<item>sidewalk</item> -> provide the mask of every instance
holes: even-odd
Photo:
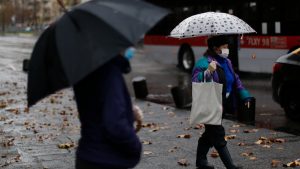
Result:
[[[1,45],[2,53],[0,67],[0,169],[23,169],[27,168],[34,169],[73,169],[75,156],[76,143],[80,136],[80,125],[78,119],[78,115],[73,98],[73,92],[69,89],[57,93],[39,103],[28,111],[26,108],[26,92],[27,74],[22,72],[22,59],[29,56],[34,39],[29,38],[23,39],[6,37],[2,37]],[[144,111],[145,116],[144,123],[145,127],[138,133],[141,139],[144,143],[143,157],[136,169],[179,169],[184,168],[191,169],[195,169],[195,158],[197,141],[204,129],[194,129],[190,127],[188,123],[189,111],[133,99],[134,103],[140,106]],[[228,135],[236,135],[235,139],[228,140],[228,145],[234,160],[238,164],[250,169],[264,169],[271,168],[271,164],[272,160],[279,160],[278,168],[283,168],[282,165],[300,158],[300,137],[284,133],[263,129],[252,130],[254,126],[245,126],[232,121],[224,120],[223,124]],[[213,150],[211,150],[208,156],[209,161],[214,164],[217,169],[224,168],[219,158],[212,158],[211,154]],[[186,167],[180,166],[177,162],[181,159],[186,159],[190,165]],[[259,83],[264,89],[266,85],[257,81],[248,80],[249,87],[254,83]],[[177,138],[178,135],[184,135],[191,138]],[[259,141],[260,137],[265,137],[266,141]],[[156,79],[161,77],[156,74],[152,77]],[[159,72],[164,71],[164,69],[159,69],[154,72]],[[258,141],[267,144],[254,144]],[[21,43],[12,43],[16,41]],[[144,67],[143,63],[140,67]],[[150,142],[153,144],[146,144]]]
[[[21,169],[25,168],[42,169],[69,169],[74,168],[74,156],[77,142],[80,132],[80,128],[72,92],[71,90],[65,90],[49,97],[34,107],[28,112],[25,108],[25,81],[17,82],[6,81],[1,83],[0,94],[1,105],[0,124],[0,139],[1,143],[0,148],[1,155],[0,162],[0,168],[9,169]],[[134,100],[134,103],[140,106],[144,112],[145,117],[144,122],[144,127],[139,134],[140,138],[144,143],[143,157],[140,163],[136,168],[141,169],[154,169],[195,168],[195,157],[197,141],[198,138],[204,130],[191,128],[188,123],[189,111],[176,109],[171,107],[164,106],[139,100]],[[224,120],[223,124],[226,129],[228,135],[236,135],[236,137],[228,141],[228,146],[236,163],[250,169],[262,169],[271,168],[272,160],[279,160],[278,168],[282,168],[282,165],[300,158],[300,137],[284,133],[263,129],[252,130],[253,126],[245,126],[232,121]],[[221,162],[220,158],[212,158],[211,154],[213,150],[210,150],[208,157],[209,161],[217,168],[224,168]],[[181,159],[187,159],[189,166],[180,166],[177,162]],[[260,145],[254,143],[261,137],[265,137],[267,143]],[[191,138],[177,138],[178,135],[186,135]],[[59,144],[63,148],[58,148]]]

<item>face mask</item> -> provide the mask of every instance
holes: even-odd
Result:
[[[221,54],[218,55],[222,57],[224,58],[227,58],[229,54],[229,49],[225,48],[224,48],[222,49],[221,50]]]
[[[136,49],[134,47],[130,47],[126,49],[124,55],[124,57],[128,60],[132,59],[135,54]]]

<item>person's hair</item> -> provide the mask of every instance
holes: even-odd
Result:
[[[217,54],[213,51],[213,50],[208,48],[204,53],[203,55],[206,56],[213,56]]]
[[[209,50],[213,50],[214,47],[220,47],[220,46],[225,44],[229,44],[229,40],[227,36],[225,35],[217,35],[219,36],[214,36],[210,37],[207,39],[207,43]]]

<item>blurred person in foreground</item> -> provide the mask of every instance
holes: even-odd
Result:
[[[89,75],[74,86],[74,91],[81,124],[81,136],[76,154],[76,169],[126,169],[135,167],[140,162],[142,146],[136,132],[140,129],[142,121],[142,111],[136,106],[132,106],[131,99],[122,75],[131,71],[129,60],[134,54],[133,48],[129,48],[126,52],[115,57]],[[135,130],[134,124],[135,120],[138,124]]]
[[[219,35],[217,36],[213,36],[207,39],[208,48],[203,57],[198,60],[193,70],[192,77],[192,82],[201,82],[205,80],[208,81],[214,80],[212,81],[223,84],[222,96],[223,110],[223,114],[230,114],[235,111],[236,111],[238,99],[240,99],[249,105],[250,94],[243,86],[238,76],[234,71],[231,62],[228,58],[229,52],[228,46],[229,40],[227,36],[223,35]],[[227,143],[225,139],[225,131],[223,125],[211,125],[205,124],[205,131],[199,139],[198,141],[197,152],[196,164],[197,168],[202,169],[213,169],[214,167],[208,164],[207,157],[208,152],[211,147],[215,147],[219,154],[222,161],[227,169],[232,169],[243,168],[235,166],[226,145]]]

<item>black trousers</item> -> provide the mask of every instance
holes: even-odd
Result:
[[[223,126],[221,125],[205,125],[205,131],[199,139],[198,142],[198,146],[206,146],[218,148],[218,147],[222,147],[226,146],[227,143],[224,137],[225,137],[225,131]]]
[[[126,169],[124,168],[114,168],[105,166],[95,163],[84,160],[77,158],[76,157],[75,168],[76,169]]]

